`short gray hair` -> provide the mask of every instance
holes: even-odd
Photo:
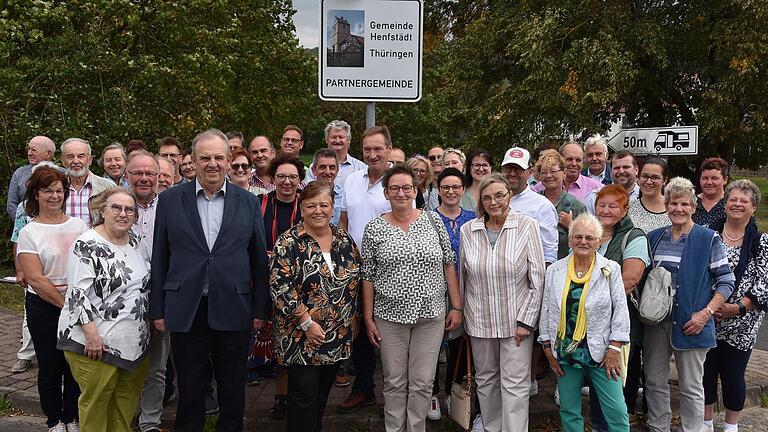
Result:
[[[511,188],[509,184],[506,180],[501,174],[497,173],[491,173],[481,180],[478,186],[478,196],[476,214],[478,218],[487,219],[488,214],[480,197],[482,193],[485,189],[493,184],[502,184],[506,189],[508,193],[511,193]]]
[[[191,145],[191,154],[196,158],[196,145],[201,141],[212,138],[219,138],[225,144],[227,157],[231,159],[231,150],[228,144],[228,140],[225,134],[220,130],[215,128],[211,128],[200,133],[193,138]]]
[[[456,154],[459,158],[461,160],[462,164],[466,164],[466,155],[460,150],[455,148],[449,147],[444,150],[443,156],[443,160],[445,159],[447,155],[452,154]]]
[[[92,155],[92,149],[88,141],[85,140],[80,138],[72,137],[74,138],[69,138],[62,143],[61,145],[61,149],[62,155],[65,151],[65,147],[69,144],[73,142],[80,142],[86,145],[88,153],[88,157]]]
[[[126,162],[126,171],[134,159],[136,159],[139,157],[147,157],[153,160],[157,170],[160,171],[159,163],[158,161],[160,158],[154,154],[153,154],[146,150],[142,149],[139,149],[132,152],[130,156]]]
[[[350,144],[352,140],[351,127],[346,121],[340,120],[333,120],[327,125],[324,131],[324,137],[327,142],[329,134],[331,130],[344,130],[347,134]]]
[[[100,167],[104,168],[103,162],[107,151],[116,149],[120,150],[123,158],[127,163],[127,157],[123,145],[117,142],[114,142],[104,148],[97,162]]]
[[[590,230],[594,233],[597,238],[602,238],[603,232],[603,228],[601,223],[595,216],[588,212],[583,212],[571,223],[568,232],[569,239],[572,234],[574,230],[577,225],[581,225]]]
[[[321,148],[315,152],[313,159],[313,165],[316,165],[318,163],[318,159],[323,158],[332,158],[335,162],[338,169],[339,163],[337,154],[333,150],[326,148]]]
[[[600,134],[595,134],[587,139],[584,144],[584,150],[586,154],[587,148],[594,146],[598,146],[598,145],[603,147],[607,156],[608,152],[608,147],[606,138]]]
[[[674,197],[689,197],[691,202],[692,206],[696,207],[697,200],[694,187],[690,180],[682,177],[674,177],[666,184],[664,192],[664,199],[665,205],[669,203],[670,199]]]
[[[758,207],[761,197],[761,193],[759,188],[751,181],[747,179],[739,179],[741,180],[736,180],[728,184],[725,190],[724,196],[727,201],[731,192],[734,190],[738,190],[750,196],[753,207]]]

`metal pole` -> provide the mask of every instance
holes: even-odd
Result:
[[[369,128],[375,126],[376,122],[375,102],[366,102],[366,128]]]

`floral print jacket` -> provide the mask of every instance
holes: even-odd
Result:
[[[276,361],[282,365],[328,365],[349,358],[351,353],[355,320],[358,313],[358,295],[360,284],[360,255],[351,237],[343,230],[331,225],[333,236],[330,255],[333,268],[329,267],[320,249],[318,242],[306,232],[303,223],[297,223],[277,239],[270,261],[270,292],[274,303],[273,322]],[[299,327],[303,313],[308,312],[312,319],[322,327],[326,334],[325,343],[318,346],[309,342],[305,334]]]

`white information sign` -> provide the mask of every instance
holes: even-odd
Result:
[[[622,129],[608,140],[608,145],[616,151],[627,150],[638,155],[696,155],[698,151],[698,126],[673,126],[675,127],[643,128]]]
[[[319,72],[318,90],[320,99],[327,100],[403,102],[417,102],[421,97],[423,35],[423,0],[321,0],[320,14],[321,34],[318,56]]]

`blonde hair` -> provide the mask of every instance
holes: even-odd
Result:
[[[547,166],[554,165],[558,166],[562,170],[565,166],[565,161],[561,154],[557,150],[551,149],[546,150],[542,151],[534,166],[535,171],[538,175],[541,171],[542,167]]]
[[[422,155],[417,155],[407,160],[405,166],[413,170],[416,164],[420,162],[424,163],[426,167],[426,175],[424,179],[422,184],[417,185],[420,189],[433,182],[434,178],[434,173],[430,161]]]

